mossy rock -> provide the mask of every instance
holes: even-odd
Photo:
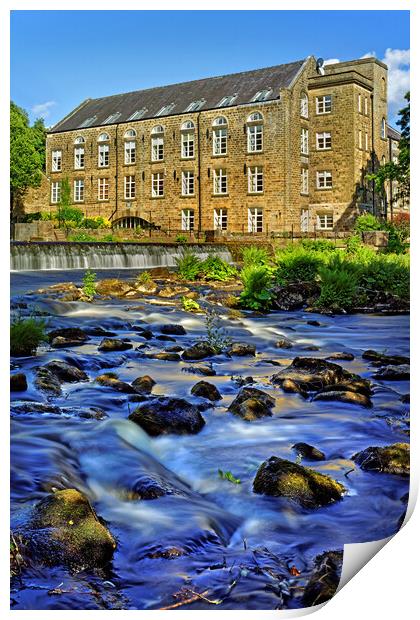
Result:
[[[342,572],[343,556],[343,551],[335,550],[337,551],[327,551],[317,556],[314,561],[314,566],[312,574],[308,582],[305,587],[302,599],[303,607],[308,607],[327,602],[333,597],[338,587]]]
[[[408,443],[398,443],[383,447],[369,447],[355,454],[351,457],[360,467],[362,470],[380,472],[405,476],[409,476],[410,472],[410,451]]]
[[[292,449],[296,451],[302,458],[310,460],[317,461],[325,460],[325,454],[321,451],[315,447],[311,445],[304,442],[298,442],[292,446]]]
[[[370,408],[373,406],[371,401],[369,397],[363,394],[358,393],[354,391],[347,390],[343,391],[335,390],[331,390],[329,391],[322,391],[314,396],[313,401],[328,401],[341,402],[349,404],[358,405],[366,408]]]
[[[121,380],[117,377],[110,373],[106,373],[96,377],[95,382],[102,386],[111,388],[114,390],[119,392],[132,394],[136,393],[136,389],[131,385]]]
[[[98,350],[104,352],[122,351],[132,349],[133,347],[131,343],[124,340],[118,339],[108,338],[104,338],[98,347]]]
[[[45,367],[40,367],[36,369],[36,373],[35,386],[41,390],[57,396],[61,396],[61,384],[57,376]]]
[[[217,353],[212,346],[206,341],[202,341],[196,343],[190,347],[184,350],[181,357],[185,360],[200,360],[209,357],[213,356]]]
[[[223,399],[217,387],[209,382],[204,381],[200,381],[194,385],[191,389],[191,394],[200,397],[205,398],[211,401],[215,401]]]
[[[52,360],[43,367],[52,373],[62,382],[83,382],[89,380],[88,376],[84,371],[73,365],[61,360]]]
[[[16,373],[12,375],[10,375],[10,390],[11,392],[15,392],[26,391],[28,387],[26,376],[24,373]]]
[[[205,421],[198,408],[184,399],[167,397],[159,397],[148,401],[135,409],[128,417],[131,420],[137,424],[151,436],[156,436],[164,434],[196,434],[204,427]]]
[[[29,537],[35,557],[50,565],[62,564],[78,568],[101,567],[110,561],[117,546],[116,541],[110,532],[100,520],[85,495],[75,489],[67,489],[58,491],[46,497],[35,506],[29,526],[31,533]]]
[[[305,508],[315,508],[327,505],[341,499],[346,490],[342,484],[326,475],[287,460],[273,456],[260,465],[253,484],[254,493],[285,497],[295,501]]]
[[[272,410],[276,403],[275,399],[263,391],[256,388],[248,387],[244,387],[240,391],[228,409],[233,414],[238,416],[247,421],[252,421],[264,417],[272,415]]]
[[[153,378],[148,375],[144,375],[136,378],[131,384],[137,393],[142,394],[150,394],[156,382]]]

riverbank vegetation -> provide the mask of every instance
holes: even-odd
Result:
[[[39,345],[47,341],[46,328],[46,320],[34,317],[24,318],[17,316],[12,321],[10,329],[10,351],[11,355],[20,357],[33,355],[36,351]]]

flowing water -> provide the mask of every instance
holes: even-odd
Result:
[[[218,387],[224,399],[203,413],[207,424],[198,435],[150,437],[126,417],[136,405],[128,402],[127,396],[93,383],[64,384],[63,395],[52,402],[63,409],[63,414],[17,413],[12,416],[12,523],[18,523],[25,511],[53,488],[74,487],[84,491],[119,543],[111,566],[106,570],[74,573],[59,567],[30,566],[11,595],[15,609],[157,609],[175,603],[174,594],[184,589],[205,594],[213,603],[200,599],[185,609],[273,609],[299,606],[299,589],[315,555],[326,550],[341,549],[344,543],[376,540],[395,533],[404,507],[400,499],[408,491],[408,481],[398,476],[363,472],[349,459],[354,453],[369,446],[407,441],[407,407],[398,399],[409,390],[407,382],[375,382],[372,410],[337,402],[309,402],[270,385],[269,377],[279,370],[271,361],[286,365],[297,355],[323,356],[336,351],[350,351],[356,356],[354,362],[340,362],[345,368],[371,379],[373,370],[360,356],[367,348],[408,355],[408,317],[365,315],[326,317],[297,312],[256,316],[249,314],[238,320],[229,320],[222,309],[223,325],[232,339],[256,344],[257,357],[231,358],[221,355],[211,359],[217,375],[208,379]],[[174,306],[149,304],[143,300],[103,301],[93,304],[53,301],[26,293],[48,283],[81,279],[77,272],[21,273],[12,275],[13,299],[50,313],[50,328],[70,326],[86,327],[101,326],[138,345],[145,342],[131,326],[144,322],[158,335],[158,324],[183,323],[188,335],[176,336],[177,344],[187,345],[206,335],[203,316],[184,313]],[[185,397],[196,404],[203,401],[190,395],[191,386],[203,378],[183,371],[190,363],[147,359],[140,350],[101,354],[96,349],[101,338],[92,336],[88,343],[68,350],[40,348],[37,357],[14,360],[29,377],[29,391],[13,394],[13,401],[45,401],[45,396],[33,387],[33,367],[53,359],[76,360],[92,378],[106,371],[115,371],[126,382],[146,373],[156,380],[153,394]],[[343,500],[316,510],[306,510],[285,499],[256,495],[251,490],[257,467],[272,454],[295,461],[292,445],[302,440],[324,451],[327,460],[306,464],[341,481],[348,490]],[[277,398],[273,416],[248,423],[225,411],[239,390],[231,376],[254,376],[257,386]],[[144,474],[163,482],[173,493],[154,500],[130,500],[128,492]],[[78,409],[99,406],[109,417],[104,421],[78,418]],[[292,350],[276,349],[275,342],[283,335],[295,342]],[[147,342],[149,352],[161,350],[172,343],[153,339]],[[220,478],[217,470],[230,471],[242,482],[236,485]],[[176,558],[152,557],[173,546],[182,551]],[[302,576],[292,578],[288,569],[295,564]],[[319,318],[320,326],[308,326],[307,319]],[[304,351],[310,345],[319,346],[319,352]],[[59,593],[48,593],[58,587]]]

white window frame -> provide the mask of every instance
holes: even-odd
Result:
[[[226,107],[231,106],[237,97],[237,93],[236,93],[233,95],[224,96],[219,102],[216,107]]]
[[[126,165],[136,164],[136,141],[134,140],[126,140],[124,144],[124,161]]]
[[[317,230],[333,230],[334,224],[334,218],[332,213],[316,213]]]
[[[301,142],[300,147],[301,151],[300,151],[302,155],[309,155],[309,132],[307,128],[306,128],[301,127]]]
[[[195,180],[194,171],[182,171],[182,196],[193,196],[195,193]]]
[[[194,221],[195,217],[194,210],[192,209],[183,209],[181,213],[181,229],[184,231],[190,231],[194,229]]]
[[[364,98],[364,112],[367,117],[369,113],[368,106],[368,98],[366,95]]]
[[[98,200],[101,201],[105,201],[109,200],[109,179],[106,177],[100,177],[102,178],[98,178]]]
[[[268,89],[263,89],[259,91],[252,97],[251,102],[260,102],[264,101],[270,96],[272,92],[272,88],[266,88]]]
[[[131,200],[135,199],[136,195],[136,180],[135,175],[126,175],[124,178],[124,199],[127,200]]]
[[[323,96],[316,97],[316,114],[319,115],[328,114],[332,112],[332,95],[321,95]]]
[[[84,161],[85,159],[85,151],[84,146],[78,146],[74,148],[74,169],[79,170],[84,169],[85,165]]]
[[[98,147],[98,167],[100,168],[104,168],[109,167],[109,159],[110,149],[109,144],[99,144]]]
[[[228,191],[228,185],[227,170],[224,168],[213,169],[213,195],[227,195]]]
[[[309,193],[309,172],[308,168],[303,168],[302,166],[301,171],[301,191],[300,193],[304,195],[308,195]]]
[[[227,155],[227,143],[228,131],[226,126],[222,127],[218,127],[213,129],[213,144],[212,149],[213,156],[223,156]]]
[[[228,213],[227,209],[223,208],[217,208],[219,209],[214,209],[214,230],[227,230],[228,226]]]
[[[259,207],[248,208],[248,233],[254,233],[263,232],[263,209]]]
[[[249,124],[247,127],[247,149],[248,153],[263,152],[263,124]]]
[[[358,112],[361,113],[362,113],[362,96],[359,92],[358,97]]]
[[[51,155],[52,159],[52,172],[58,172],[62,170],[62,150],[53,150]]]
[[[175,107],[175,103],[171,103],[160,108],[160,109],[156,114],[155,116],[158,117],[160,116],[169,114],[173,109]]]
[[[51,195],[50,200],[52,204],[57,204],[60,202],[61,194],[61,181],[54,181],[52,182],[51,183]]]
[[[384,118],[382,118],[381,123],[381,137],[382,139],[386,139],[386,119]]]
[[[316,133],[316,147],[318,151],[332,150],[331,149],[332,147],[332,143],[331,132],[319,132],[321,133]]]
[[[368,153],[369,149],[369,137],[368,132],[365,132],[365,149]]]
[[[181,159],[193,159],[195,156],[195,135],[194,130],[181,130]]]
[[[84,180],[82,179],[76,179],[73,186],[74,202],[80,203],[84,202]]]
[[[300,116],[307,119],[309,116],[309,101],[308,96],[305,92],[301,94],[300,103]]]
[[[330,171],[324,170],[322,171],[317,171],[316,173],[317,189],[321,189],[326,190],[332,189],[333,185],[332,176],[332,172]]]
[[[362,132],[363,131],[359,129],[358,132],[358,147],[359,149],[363,149]]]
[[[164,173],[162,172],[155,172],[157,173],[153,173],[151,178],[152,180],[152,197],[160,197],[164,196]]]
[[[151,161],[164,161],[164,138],[163,134],[157,134],[151,136]]]
[[[248,166],[248,193],[259,194],[264,192],[264,175],[262,166]]]

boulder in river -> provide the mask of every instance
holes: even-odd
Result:
[[[253,489],[255,493],[285,497],[295,501],[305,508],[315,508],[327,505],[341,499],[346,490],[344,486],[329,476],[317,472],[311,469],[285,459],[272,456],[260,466],[253,483]]]
[[[115,297],[124,297],[127,293],[133,289],[133,286],[127,282],[116,278],[112,278],[108,279],[99,280],[96,284],[96,293],[99,295]]]
[[[129,394],[136,393],[136,389],[131,385],[121,380],[113,373],[105,373],[96,377],[95,382],[102,386],[109,387],[116,391]]]
[[[291,447],[303,458],[309,460],[318,461],[325,460],[325,454],[315,447],[311,445],[304,442],[298,442]]]
[[[252,421],[264,417],[272,415],[272,410],[275,405],[275,399],[263,391],[256,388],[248,387],[243,387],[230,405],[228,409],[233,414],[238,416],[247,421]]]
[[[11,392],[15,392],[26,391],[28,387],[26,376],[24,373],[16,373],[11,375],[10,376],[10,390]]]
[[[255,356],[256,352],[256,347],[252,344],[241,342],[234,342],[228,347],[227,353],[232,356]]]
[[[61,382],[83,382],[89,380],[88,376],[84,371],[73,365],[61,360],[52,360],[42,367],[53,373]]]
[[[49,565],[63,564],[74,568],[81,569],[105,566],[111,559],[117,546],[115,540],[111,533],[99,519],[85,495],[75,489],[58,490],[44,498],[34,507],[28,530],[29,543],[36,558]]]
[[[191,394],[208,399],[208,400],[213,401],[221,400],[222,396],[216,386],[206,381],[200,381],[194,385],[191,389]]]
[[[61,384],[57,376],[45,367],[40,367],[36,369],[35,386],[39,389],[43,391],[48,392],[56,396],[61,396]]]
[[[299,394],[304,398],[308,398],[308,393],[297,383],[291,379],[284,379],[282,384],[282,388],[284,392],[289,393],[295,393]]]
[[[354,354],[344,351],[342,352],[336,352],[331,354],[326,357],[327,360],[347,361],[351,361],[355,358]]]
[[[156,436],[164,434],[196,434],[204,427],[205,421],[198,408],[182,398],[162,397],[158,397],[143,404],[136,408],[128,417],[131,420],[137,424],[151,436]]]
[[[149,281],[141,283],[136,283],[135,287],[137,292],[147,295],[153,295],[157,292],[158,288],[157,284],[152,280]]]
[[[199,341],[190,347],[184,350],[181,357],[185,360],[200,360],[209,357],[214,356],[216,353],[215,349],[206,341]]]
[[[272,308],[285,311],[291,311],[301,309],[310,302],[312,298],[318,296],[319,292],[319,284],[308,282],[301,282],[299,283],[292,283],[284,285],[275,286],[271,291],[272,297]]]
[[[162,351],[160,352],[149,354],[145,356],[150,359],[154,359],[166,361],[175,361],[177,362],[181,361],[181,357],[178,353]]]
[[[283,382],[287,379],[293,381],[303,389],[310,392],[317,392],[322,390],[326,387],[340,384],[347,387],[353,391],[357,391],[363,393],[370,392],[370,383],[358,375],[350,373],[339,365],[320,358],[304,357],[296,357],[290,365],[284,368],[272,377],[272,382],[276,385],[282,386]]]
[[[63,328],[50,331],[47,335],[49,341],[52,346],[57,348],[71,346],[76,346],[83,345],[89,338],[85,331],[80,328],[70,327],[72,328]]]
[[[349,404],[359,405],[366,408],[370,408],[373,406],[370,398],[364,394],[359,393],[354,391],[338,390],[326,390],[318,393],[313,397],[313,401],[328,401],[343,402]]]
[[[159,291],[158,295],[161,297],[166,298],[170,298],[185,294],[189,292],[189,288],[188,288],[184,286],[173,284],[175,285],[169,285],[165,286]]]
[[[177,324],[164,324],[159,327],[159,329],[162,334],[169,335],[186,335],[186,331],[183,325]]]
[[[104,338],[98,347],[99,351],[107,352],[118,351],[122,351],[134,348],[131,343],[121,339],[108,338]]]
[[[343,554],[341,549],[336,551],[327,551],[319,555],[315,558],[313,571],[305,587],[303,594],[302,603],[305,608],[327,602],[333,597],[338,587],[342,572]]]
[[[391,366],[405,365],[410,363],[409,357],[396,355],[388,355],[378,352],[374,350],[367,350],[362,355],[363,359],[373,362],[374,365],[380,366],[384,366],[393,365]]]
[[[275,344],[276,348],[287,349],[291,349],[294,345],[294,344],[291,340],[286,337],[281,337]]]
[[[183,368],[182,371],[203,376],[215,376],[216,372],[213,367],[211,362],[207,363],[193,364]]]
[[[379,369],[373,376],[378,379],[391,381],[406,380],[410,379],[410,366],[406,364],[399,365],[391,365],[385,366]]]
[[[156,383],[154,379],[148,375],[144,375],[136,378],[131,384],[137,393],[142,394],[151,394],[153,387]]]
[[[397,443],[382,447],[369,447],[355,454],[351,457],[363,470],[408,476],[410,472],[410,466],[409,443]]]

